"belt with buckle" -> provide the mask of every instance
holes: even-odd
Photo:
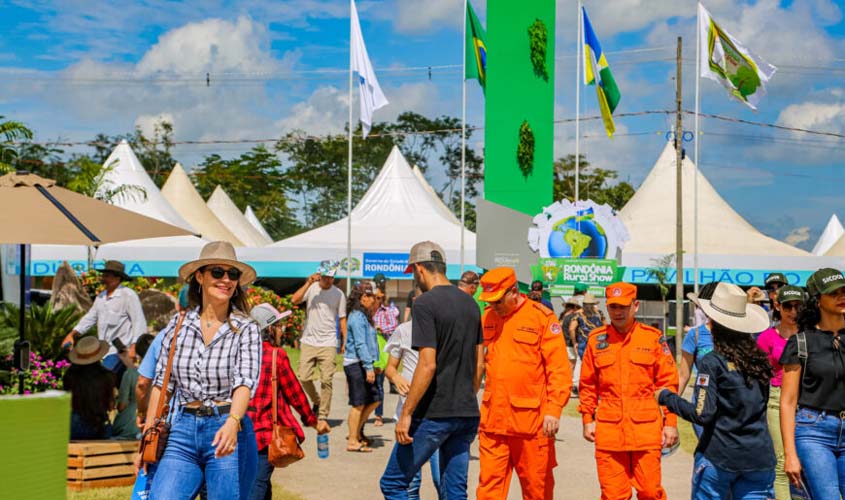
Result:
[[[184,413],[202,417],[209,417],[215,415],[215,409],[218,415],[225,415],[229,413],[231,408],[230,403],[225,405],[190,407],[186,406],[181,409]]]

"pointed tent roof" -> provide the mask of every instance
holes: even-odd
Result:
[[[437,241],[453,259],[460,258],[460,225],[452,214],[444,212],[444,206],[428,184],[415,173],[397,147],[394,147],[377,177],[352,212],[352,235],[353,251],[360,253],[364,251],[407,253],[413,244],[423,240]],[[269,248],[292,249],[312,249],[319,251],[336,253],[339,249],[345,251],[347,243],[347,217],[337,221],[273,244]],[[465,249],[469,264],[474,262],[476,235],[472,231],[465,230]]]
[[[177,212],[197,230],[205,239],[214,241],[221,240],[230,242],[235,246],[243,246],[242,242],[220,221],[208,207],[197,191],[181,164],[177,163],[171,172],[161,190],[163,196]]]
[[[436,192],[433,187],[429,184],[424,175],[417,165],[413,165],[413,172],[429,194],[433,204],[439,209],[442,214],[454,222],[460,224],[459,220],[452,212]]]
[[[132,193],[116,198],[112,203],[123,208],[196,232],[195,228],[182,217],[167,201],[147,173],[126,140],[122,140],[109,156],[103,166],[112,168],[104,177],[104,187],[111,189],[124,185],[132,185],[141,187],[146,192],[146,198]]]
[[[266,238],[258,232],[243,215],[235,204],[222,188],[218,185],[207,202],[207,206],[216,216],[245,246],[252,247],[260,247],[272,243],[271,238]]]
[[[842,225],[836,214],[833,214],[823,232],[817,242],[812,251],[813,255],[825,255],[837,242],[845,233],[845,229]]]
[[[247,206],[247,207],[244,213],[244,216],[247,220],[261,235],[267,239],[272,241],[272,238],[263,226],[253,211],[251,206]]]
[[[824,256],[833,257],[845,257],[845,235],[842,235],[824,254]]]
[[[699,233],[698,249],[700,254],[772,256],[808,256],[807,252],[762,234],[746,221],[727,203],[687,156],[682,163],[685,200],[683,207],[684,243],[684,253],[692,254],[694,247],[693,237],[694,209],[693,202],[694,176],[698,176]],[[640,254],[665,255],[675,252],[676,173],[675,148],[668,142],[662,153],[649,174],[637,191],[620,212],[620,216],[632,238],[624,246],[623,255],[631,253]]]

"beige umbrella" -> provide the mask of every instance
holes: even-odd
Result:
[[[29,360],[29,347],[24,338],[25,318],[26,249],[25,244],[39,244],[96,245],[127,240],[175,236],[192,235],[189,231],[77,193],[57,186],[55,181],[32,174],[18,172],[0,177],[0,243],[21,244],[21,265],[20,280],[21,292],[20,319],[20,340],[15,343],[15,366],[22,371],[28,370]],[[20,377],[20,390],[23,394],[23,373]]]

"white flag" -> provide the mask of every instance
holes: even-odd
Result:
[[[707,10],[699,3],[699,24],[701,59],[700,76],[720,82],[734,98],[756,110],[757,104],[766,93],[766,84],[778,69],[744,47],[742,43],[715,23]]]
[[[362,124],[363,137],[366,138],[371,128],[373,112],[378,109],[389,104],[380,87],[369,59],[366,47],[363,39],[356,7],[354,0],[351,0],[351,63],[351,69],[357,73],[360,93],[360,120]]]

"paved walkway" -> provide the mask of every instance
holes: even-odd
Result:
[[[371,419],[365,428],[365,435],[378,438],[374,445],[375,451],[371,453],[351,453],[345,451],[346,421],[348,410],[346,399],[346,384],[343,374],[335,375],[334,385],[335,389],[330,420],[333,429],[330,435],[330,457],[325,460],[318,460],[316,450],[316,433],[311,429],[306,430],[306,441],[303,446],[307,458],[285,469],[276,469],[272,482],[282,484],[288,490],[299,494],[308,500],[373,500],[382,498],[378,483],[394,444],[392,418],[382,427],[374,427]],[[577,500],[594,500],[600,497],[592,445],[581,438],[581,420],[564,416],[556,443],[558,466],[555,470],[556,499]],[[670,499],[689,498],[692,456],[679,450],[663,461],[663,483]],[[478,447],[477,439],[471,450],[472,457],[469,468],[469,498],[473,498],[479,475]],[[424,472],[421,496],[424,500],[436,498],[427,467]],[[397,395],[386,394],[385,416],[392,416],[397,400]],[[512,481],[508,500],[520,499],[522,494],[515,474]],[[568,404],[577,406],[577,399]]]

